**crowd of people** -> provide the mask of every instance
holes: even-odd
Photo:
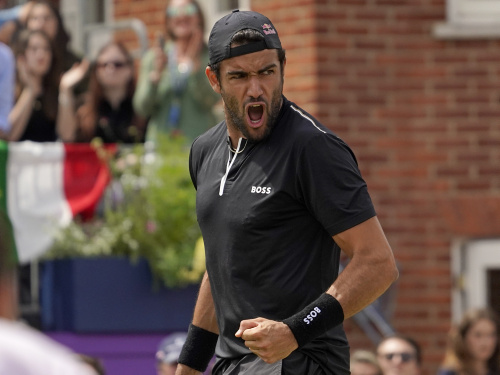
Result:
[[[204,69],[207,59],[207,48],[203,38],[205,23],[202,10],[196,0],[171,0],[165,10],[165,30],[159,33],[153,45],[140,61],[135,61],[127,47],[119,41],[114,40],[101,47],[95,56],[81,56],[70,48],[70,38],[58,8],[49,0],[35,0],[0,13],[0,59],[2,66],[0,81],[0,138],[6,141],[63,142],[89,142],[98,137],[105,143],[140,143],[146,140],[154,141],[158,132],[182,135],[191,141],[217,122],[217,103],[221,100],[206,80]]]
[[[475,308],[466,312],[461,320],[452,326],[449,333],[445,355],[437,375],[493,375],[500,374],[500,322],[497,314],[488,308]],[[356,350],[351,357],[351,375],[418,375],[422,374],[423,357],[421,345],[411,337],[398,334],[382,338],[373,352],[368,350]]]

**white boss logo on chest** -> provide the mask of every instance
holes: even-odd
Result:
[[[252,186],[251,189],[251,193],[262,194],[270,194],[271,192],[271,187],[270,187]]]

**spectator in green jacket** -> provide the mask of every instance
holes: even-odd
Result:
[[[204,18],[199,4],[194,0],[171,0],[166,9],[166,35],[158,35],[154,46],[146,53],[141,62],[138,84],[133,101],[134,108],[138,115],[149,119],[146,141],[154,141],[158,132],[167,133],[179,133],[183,135],[189,140],[193,140],[218,122],[215,107],[221,98],[211,89],[205,75],[205,70],[208,59],[207,47],[203,39],[204,27]]]

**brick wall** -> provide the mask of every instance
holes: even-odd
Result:
[[[285,81],[285,95],[318,117],[353,147],[375,203],[379,217],[395,253],[400,269],[393,323],[396,329],[417,339],[424,348],[424,375],[435,374],[443,355],[451,314],[450,250],[452,241],[458,237],[499,236],[500,208],[500,129],[497,122],[500,115],[500,40],[440,41],[432,36],[432,25],[445,19],[445,0],[253,0],[252,8],[268,15],[278,29],[288,56]],[[150,38],[162,27],[164,0],[115,0],[116,18],[136,16],[147,24]],[[353,348],[371,347],[371,343],[357,326],[349,319],[345,327]]]

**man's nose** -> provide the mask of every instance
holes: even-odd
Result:
[[[258,76],[253,76],[253,75],[249,77],[249,85],[247,93],[249,97],[255,98],[259,98],[263,93],[263,92],[260,81]]]

